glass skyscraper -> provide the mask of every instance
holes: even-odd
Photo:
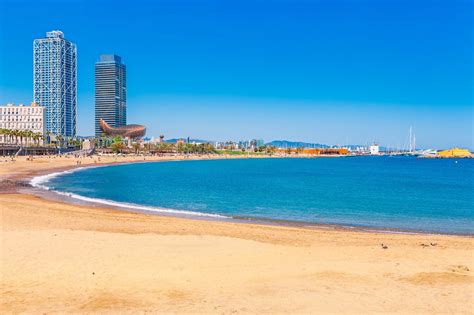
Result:
[[[98,138],[102,133],[99,124],[100,118],[113,127],[121,127],[126,125],[126,67],[122,62],[120,56],[114,55],[101,55],[99,60],[95,65],[95,133]]]
[[[46,108],[46,132],[67,137],[74,137],[76,133],[77,99],[77,70],[76,66],[77,54],[76,45],[65,39],[64,34],[60,31],[52,31],[46,33],[46,38],[35,39],[33,45],[34,81],[34,102]]]

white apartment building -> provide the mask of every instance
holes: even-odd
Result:
[[[45,135],[45,108],[34,103],[28,106],[21,104],[17,106],[13,104],[0,105],[0,129],[19,130],[28,130]],[[6,143],[8,139],[4,134],[0,134],[0,143]],[[26,144],[27,139],[23,139],[23,144]]]

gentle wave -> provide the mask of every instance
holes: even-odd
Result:
[[[87,197],[76,194],[54,190],[44,184],[55,178],[66,174],[70,174],[87,168],[81,167],[75,169],[59,172],[52,173],[35,177],[30,180],[30,184],[34,187],[50,191],[62,196],[65,196],[83,201],[117,207],[151,212],[162,213],[177,215],[183,215],[203,217],[208,217],[224,219],[230,219],[231,217],[215,214],[183,210],[177,210],[147,206],[127,203],[104,199]]]
[[[45,175],[37,176],[31,179],[30,181],[30,185],[34,187],[43,189],[48,190],[51,188],[45,185],[44,184],[57,177],[62,175],[69,174],[85,169],[84,167],[80,167],[75,169],[65,171],[50,173]]]

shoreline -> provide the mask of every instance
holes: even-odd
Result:
[[[184,158],[134,161],[88,165],[84,166],[80,165],[76,165],[68,166],[63,168],[46,171],[38,174],[27,174],[16,178],[22,185],[22,192],[31,194],[48,199],[71,204],[106,208],[161,216],[169,216],[188,219],[217,221],[232,222],[246,224],[255,224],[296,227],[298,228],[349,231],[371,233],[402,234],[413,235],[419,234],[470,237],[474,238],[474,234],[410,229],[404,229],[347,224],[338,224],[279,219],[260,217],[231,216],[202,212],[197,212],[189,210],[163,208],[158,206],[149,206],[137,204],[129,204],[112,200],[102,200],[74,194],[51,190],[41,184],[50,180],[40,181],[40,185],[36,185],[32,182],[40,177],[53,175],[56,177],[66,173],[79,171],[90,168],[105,167],[141,163],[151,163],[193,161],[212,160],[229,159],[229,157],[219,158],[220,157],[204,158],[197,156],[197,158],[188,159]],[[259,156],[251,158],[281,158],[283,157]],[[248,157],[233,156],[231,159],[247,159]],[[33,189],[28,189],[27,183]]]
[[[72,204],[29,194],[25,181],[33,176],[77,167],[75,159],[61,157],[53,159],[48,158],[0,164],[0,221],[2,241],[0,279],[1,309],[8,313],[170,313],[179,314],[200,313],[213,314],[312,313],[316,309],[321,313],[364,313],[471,314],[474,301],[474,274],[473,270],[474,238],[456,235],[390,233],[349,229],[317,228],[215,220],[202,220],[124,211],[111,207]],[[94,165],[93,159],[86,158],[80,166]],[[101,159],[101,165],[114,161],[113,157]]]

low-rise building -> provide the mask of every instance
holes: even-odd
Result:
[[[293,154],[314,155],[348,155],[350,151],[346,148],[305,148],[301,147],[299,148],[281,148],[277,149],[277,152],[281,154]]]
[[[370,155],[379,155],[380,153],[380,148],[378,144],[374,144],[369,146],[369,151]]]
[[[31,131],[37,134],[45,135],[45,108],[32,102],[30,106],[21,104],[17,106],[13,104],[0,105],[0,129],[26,131]],[[11,136],[2,133],[0,136],[0,143],[5,143],[11,141]],[[27,142],[32,140],[24,137],[22,145],[25,145]]]
[[[84,150],[93,150],[95,147],[95,141],[92,139],[85,139],[81,144],[81,149]]]

